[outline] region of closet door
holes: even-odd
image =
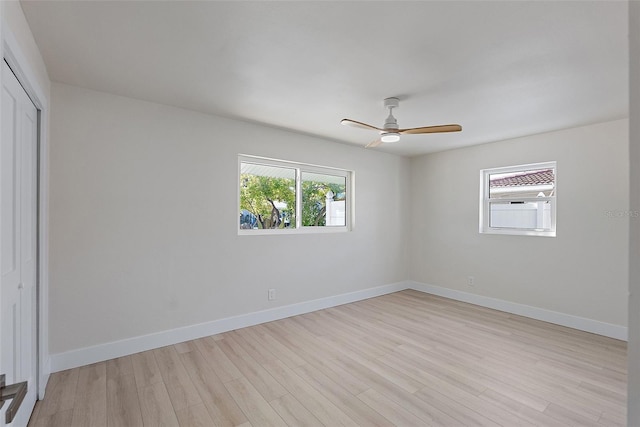
[[[12,418],[11,426],[26,426],[36,401],[37,327],[36,305],[37,273],[37,169],[38,125],[37,110],[4,60],[2,66],[2,91],[0,149],[0,367],[0,374],[4,374],[7,386],[26,381],[27,388],[21,406],[9,412],[13,400],[18,401],[19,396],[4,403],[0,411],[0,425],[4,425],[7,418]]]

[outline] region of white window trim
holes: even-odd
[[[482,234],[497,234],[510,235],[531,236],[556,237],[556,215],[557,207],[556,196],[548,197],[531,198],[521,197],[494,199],[489,199],[489,175],[494,174],[517,172],[538,169],[553,169],[555,190],[557,190],[557,161],[544,162],[512,166],[506,167],[492,168],[480,170],[479,224],[479,232]],[[489,211],[491,202],[497,203],[510,201],[536,202],[547,201],[551,204],[551,230],[521,229],[493,227],[490,226],[490,215]]]
[[[236,226],[239,235],[273,235],[306,234],[339,233],[351,231],[353,230],[355,220],[354,211],[355,202],[354,189],[354,172],[349,170],[290,161],[243,154],[238,154],[237,187],[237,196],[236,207],[240,207],[240,185],[241,163],[245,162],[285,168],[291,168],[296,170],[296,201],[298,201],[298,195],[301,195],[301,176],[303,172],[326,174],[345,177],[346,183],[345,187],[347,194],[345,206],[345,226],[302,226],[302,203],[296,203],[296,227],[287,229],[262,229],[244,230],[239,228],[238,223],[238,217],[235,218]]]

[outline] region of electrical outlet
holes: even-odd
[[[268,292],[268,300],[271,301],[276,299],[276,290],[274,289],[269,289]]]
[[[475,280],[474,276],[468,276],[467,281],[468,286],[473,287],[475,286]]]

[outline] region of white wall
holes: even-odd
[[[280,130],[54,83],[52,89],[51,335],[51,352],[56,354],[271,308],[363,290],[408,279],[621,326],[627,326],[628,217],[607,216],[605,211],[628,212],[627,120],[617,121],[407,159]],[[237,153],[252,154],[351,169],[356,171],[356,230],[345,234],[270,236],[237,236]],[[487,235],[478,234],[479,169],[550,160],[558,161],[558,238]],[[277,288],[278,300],[268,303],[266,289]],[[466,287],[467,275],[475,276],[476,287]],[[327,263],[317,264],[328,253],[332,254]]]
[[[629,258],[630,262],[629,299],[629,330],[628,353],[628,416],[627,425],[632,426],[640,425],[640,261],[640,218],[632,218],[630,222],[630,245]],[[632,212],[640,212],[640,70],[640,2],[629,1],[630,29],[630,87],[631,91],[630,102],[630,149],[629,153],[630,161],[630,208]]]
[[[404,280],[407,275],[405,239],[409,176],[407,159],[280,130],[54,83],[52,87],[51,166],[51,353],[57,353],[284,305],[371,288]],[[350,233],[274,236],[238,236],[237,185],[237,153],[265,156],[355,170],[356,200],[355,229]],[[277,301],[267,302],[267,288],[277,288]]]
[[[411,159],[410,279],[418,282],[471,293],[621,326],[627,326],[628,240],[629,221],[626,215],[629,209],[628,119],[432,154]],[[478,233],[479,169],[523,164],[557,160],[557,238],[482,234]],[[475,276],[475,287],[467,287],[467,276]],[[605,211],[614,211],[622,217],[608,217]]]

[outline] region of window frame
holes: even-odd
[[[495,234],[529,236],[556,237],[557,191],[557,161],[544,162],[511,166],[485,169],[480,170],[479,234]],[[490,190],[489,177],[493,174],[525,172],[540,169],[552,169],[554,176],[554,185],[553,196],[545,197],[514,197],[490,198]],[[490,224],[491,217],[490,212],[491,203],[524,202],[540,202],[542,201],[548,201],[550,205],[550,211],[551,221],[550,230],[498,227],[491,227]]]
[[[237,215],[236,219],[236,226],[238,235],[267,235],[337,233],[352,231],[354,222],[354,172],[350,170],[291,161],[243,154],[239,154],[237,166],[237,195],[236,208],[240,208],[241,163],[249,163],[291,169],[295,169],[295,228],[271,229],[240,229]],[[304,172],[345,177],[345,226],[302,226],[302,176]]]

